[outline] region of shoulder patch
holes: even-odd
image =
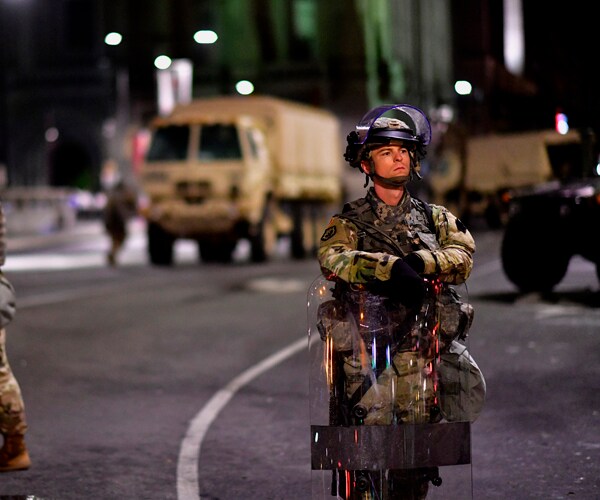
[[[459,231],[460,231],[463,233],[465,233],[467,229],[463,222],[459,219],[457,217],[456,221],[456,225]]]
[[[329,226],[324,232],[321,238],[321,241],[326,241],[328,240],[336,234],[336,227],[334,226]]]

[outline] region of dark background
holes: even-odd
[[[559,110],[567,114],[571,128],[600,128],[600,105],[596,89],[598,73],[595,19],[588,3],[581,1],[562,2],[522,1],[526,61],[521,76],[508,72],[503,57],[503,0],[455,0],[429,3],[416,0],[391,0],[387,2],[284,0],[273,2],[265,0],[0,0],[0,63],[0,163],[5,167],[9,185],[73,186],[96,191],[101,165],[109,156],[131,163],[131,139],[156,112],[156,88],[154,58],[161,53],[190,60],[194,68],[193,97],[232,93],[239,78],[253,81],[257,93],[274,95],[316,105],[333,111],[344,121],[344,135],[369,107],[386,102],[407,102],[423,108],[430,114],[444,104],[454,111],[454,121],[470,134],[554,128],[554,116]],[[199,29],[214,29],[220,36],[215,45],[197,45],[191,37]],[[469,79],[475,88],[470,96],[458,96],[452,89],[456,79]],[[104,44],[104,35],[112,30],[124,34],[123,44],[113,48]],[[53,126],[61,133],[55,142],[46,141],[45,132]]]

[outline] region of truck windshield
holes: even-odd
[[[204,125],[201,130],[198,155],[198,159],[202,161],[227,160],[237,160],[242,158],[242,154],[238,134],[235,125],[214,124],[216,125]]]
[[[189,126],[177,126],[173,125],[157,129],[154,134],[147,156],[147,161],[157,161],[180,160],[186,159],[189,139]]]

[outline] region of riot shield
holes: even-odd
[[[472,309],[460,294],[435,280],[425,280],[427,295],[421,307],[409,309],[387,297],[371,293],[363,287],[332,282],[319,275],[308,290],[308,320],[310,371],[309,389],[311,434],[312,498],[375,499],[472,498],[472,481],[470,423],[479,415],[483,398],[480,392],[475,398],[470,393],[475,365],[466,348],[466,334],[472,319]]]

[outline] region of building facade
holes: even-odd
[[[157,111],[155,58],[162,54],[190,61],[193,68],[193,97],[234,93],[237,80],[251,80],[257,93],[274,95],[320,106],[337,113],[348,130],[368,107],[386,102],[409,102],[432,112],[445,105],[471,133],[515,128],[511,122],[518,121],[521,127],[539,127],[537,120],[551,107],[552,91],[533,77],[548,78],[533,61],[526,63],[524,74],[516,75],[507,70],[503,60],[502,1],[493,0],[241,0],[0,0],[2,76],[0,80],[0,162],[5,168],[9,185],[69,186],[97,190],[102,163],[115,158],[124,170],[132,167],[132,139]],[[452,84],[459,78],[470,79],[475,91],[469,96],[456,96]],[[213,30],[219,37],[213,45],[201,45],[192,40],[197,30]],[[111,47],[103,41],[108,32],[121,32],[123,43]],[[525,27],[534,14],[523,11]]]

